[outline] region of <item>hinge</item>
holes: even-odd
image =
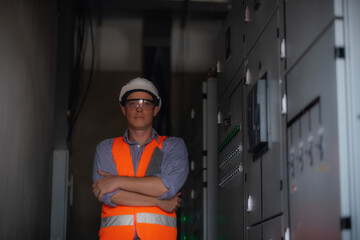
[[[286,43],[284,38],[283,37],[281,41],[280,52],[280,57],[281,59],[285,59],[286,57]]]
[[[218,60],[217,63],[216,71],[217,73],[221,73],[222,71],[222,65],[220,60]]]
[[[250,12],[249,14],[250,11],[247,5],[245,8],[245,17],[244,22],[246,23],[250,21]]]
[[[347,229],[351,229],[351,218],[349,217],[343,217],[340,222],[341,228],[342,230]]]
[[[286,113],[287,115],[287,98],[285,93],[282,98],[281,107],[281,114],[285,115]]]
[[[245,84],[245,85],[249,85],[251,82],[251,74],[250,69],[246,69]]]
[[[345,58],[345,51],[344,47],[335,47],[335,58]]]
[[[284,235],[285,236],[285,240],[290,240],[290,231],[289,227],[287,228],[286,229]]]
[[[284,181],[280,180],[280,191],[284,190],[283,189],[283,182]]]

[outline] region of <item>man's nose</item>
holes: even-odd
[[[143,110],[143,105],[140,103],[139,102],[136,106],[137,113],[138,112],[142,112]]]

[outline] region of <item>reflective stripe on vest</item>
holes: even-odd
[[[145,223],[162,225],[176,228],[177,226],[177,221],[175,217],[168,216],[159,214],[147,213],[137,213],[137,222],[140,223]],[[109,227],[114,226],[125,226],[129,225],[132,226],[133,224],[133,215],[117,215],[119,216],[114,216],[103,218],[101,220],[101,228]]]
[[[119,216],[114,216],[102,218],[101,221],[101,228],[103,228],[113,226],[126,226],[128,225],[132,226],[134,221],[134,216],[132,215],[117,215]]]
[[[175,217],[168,216],[160,214],[148,213],[137,213],[137,222],[140,223],[145,223],[162,225],[175,228],[177,227],[177,221]]]

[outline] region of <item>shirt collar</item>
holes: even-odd
[[[137,144],[137,142],[135,141],[130,140],[129,135],[128,129],[126,129],[123,136],[124,140],[127,144],[132,145]],[[146,145],[154,139],[158,142],[159,142],[159,136],[157,132],[153,129],[152,128],[151,137],[145,142],[145,146]]]

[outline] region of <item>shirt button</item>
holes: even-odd
[[[138,148],[140,148],[140,145],[137,145]]]

